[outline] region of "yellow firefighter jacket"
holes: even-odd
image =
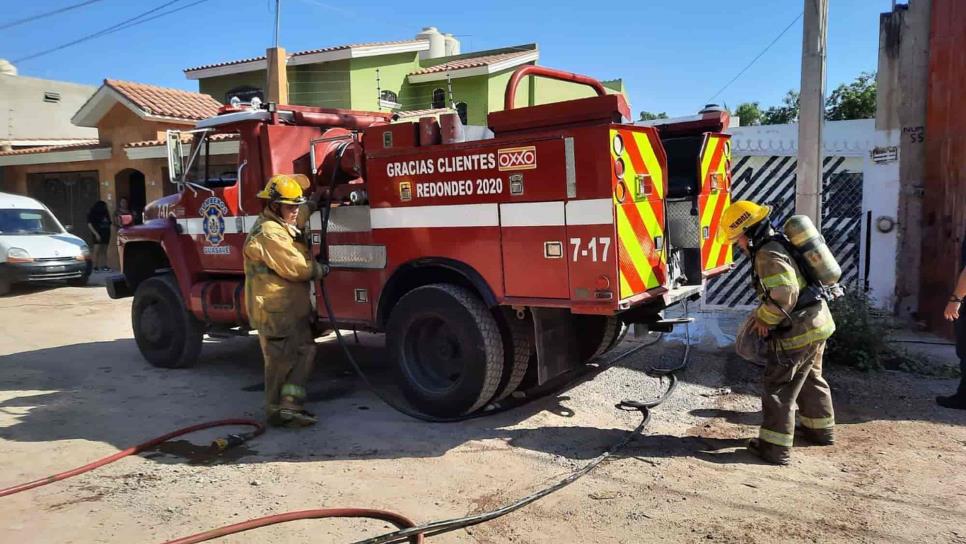
[[[755,286],[759,301],[759,305],[754,312],[755,317],[772,328],[771,338],[775,338],[779,347],[785,351],[800,350],[816,342],[823,341],[830,337],[835,331],[835,325],[830,312],[824,300],[795,311],[800,291],[806,287],[806,280],[792,256],[780,242],[771,241],[764,244],[755,254],[754,265],[756,282]]]
[[[322,277],[322,266],[311,258],[306,244],[300,240],[302,234],[296,227],[288,225],[267,208],[260,215],[247,238],[244,247],[246,309],[251,327],[258,330],[260,334],[272,337],[289,336],[297,324],[308,319],[311,312],[309,281]]]

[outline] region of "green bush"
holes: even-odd
[[[874,370],[883,368],[887,362],[894,360],[898,353],[887,343],[888,325],[886,321],[875,317],[872,313],[867,295],[858,289],[848,289],[845,294],[829,303],[829,307],[834,318],[836,326],[836,332],[828,341],[824,359],[830,364],[851,367],[863,370]]]

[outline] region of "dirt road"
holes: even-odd
[[[949,391],[955,382],[894,373],[827,372],[837,401],[839,446],[796,448],[790,468],[762,465],[744,451],[742,439],[753,436],[758,417],[756,369],[734,358],[725,344],[735,316],[706,314],[695,333],[696,348],[677,394],[654,413],[653,424],[620,455],[574,485],[523,510],[490,523],[432,539],[436,542],[526,543],[597,542],[966,542],[966,414],[936,409],[932,396]],[[167,445],[160,451],[124,460],[90,474],[0,500],[0,532],[5,542],[158,542],[268,513],[329,506],[377,507],[400,511],[419,522],[458,516],[498,506],[552,481],[600,453],[637,423],[637,415],[614,410],[617,399],[657,395],[661,385],[641,372],[647,366],[673,363],[681,352],[680,335],[674,335],[579,384],[513,411],[460,424],[430,424],[414,421],[384,406],[346,369],[336,345],[324,342],[309,397],[322,423],[307,431],[273,431],[222,458],[210,458],[186,440]],[[139,356],[129,327],[130,300],[110,301],[101,287],[17,290],[0,303],[0,487],[58,472],[180,426],[214,418],[260,416],[261,361],[254,338],[207,342],[199,367],[175,371],[151,368]],[[348,542],[389,530],[383,523],[356,520],[298,522],[224,540],[232,542]],[[356,352],[366,361],[380,361],[379,338],[366,336]],[[219,433],[199,434],[190,441],[203,446]]]

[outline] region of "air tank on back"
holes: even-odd
[[[789,240],[803,255],[814,277],[825,286],[831,286],[836,284],[842,275],[841,267],[837,262],[830,249],[810,218],[804,215],[795,215],[788,219],[783,228],[784,233]]]

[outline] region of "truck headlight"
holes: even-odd
[[[14,263],[19,263],[32,262],[33,258],[28,254],[30,253],[21,248],[12,247],[8,249],[7,254],[7,262]]]

